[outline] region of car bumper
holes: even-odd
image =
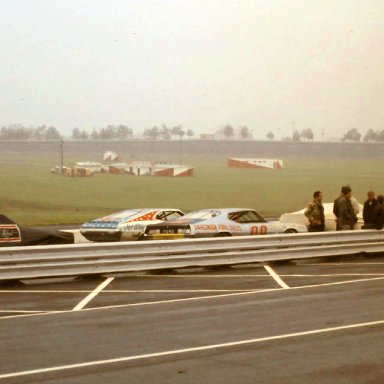
[[[115,231],[101,230],[103,229],[98,230],[88,229],[90,230],[86,230],[82,229],[84,230],[80,230],[81,235],[85,237],[87,240],[97,242],[108,242],[121,241],[121,232],[119,231]]]

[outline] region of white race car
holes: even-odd
[[[307,208],[303,208],[302,210],[290,213],[286,213],[282,215],[279,219],[280,222],[285,223],[287,222],[292,223],[296,223],[308,226],[309,222],[307,218],[304,213]],[[333,203],[323,203],[325,219],[325,231],[336,231],[336,218],[333,212]],[[359,211],[357,214],[357,218],[358,220],[356,224],[354,229],[361,229],[361,227],[364,223],[362,215],[363,210],[363,206],[359,203]]]
[[[139,240],[145,232],[147,225],[154,224],[179,218],[185,214],[182,211],[170,208],[149,208],[145,209],[134,209],[118,212],[104,217],[89,221],[83,224],[80,229],[80,233],[89,241],[95,241],[99,242],[114,241]]]
[[[295,223],[282,223],[278,221],[268,221],[261,216],[257,211],[247,208],[220,208],[216,209],[208,209],[195,211],[187,214],[179,219],[168,222],[148,225],[145,234],[145,238],[150,239],[166,239],[231,236],[261,235],[283,233],[298,233],[307,232],[307,226]]]

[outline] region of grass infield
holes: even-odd
[[[1,153],[0,158],[0,213],[4,214],[21,224],[28,225],[77,224],[124,209],[146,207],[161,207],[178,208],[184,211],[212,207],[244,207],[255,208],[266,217],[278,217],[283,213],[301,209],[307,204],[315,190],[322,190],[325,202],[331,202],[338,196],[342,185],[350,184],[354,195],[362,204],[368,190],[373,190],[377,194],[384,193],[384,171],[381,160],[367,159],[340,159],[308,157],[284,157],[284,170],[260,170],[228,168],[226,156],[208,155],[184,156],[183,162],[195,168],[195,176],[178,178],[158,177],[142,177],[102,174],[96,174],[91,177],[67,177],[50,173],[50,169],[59,163],[58,155],[43,154],[25,155],[13,153]],[[73,166],[76,161],[100,161],[87,155],[66,157],[65,165]],[[177,162],[177,157],[165,156],[156,159]],[[150,154],[142,158],[151,160]],[[130,159],[121,158],[122,162]]]

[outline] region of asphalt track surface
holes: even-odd
[[[30,282],[20,285],[0,286],[0,383],[163,383],[314,383],[384,383],[384,257],[372,257],[327,261],[315,260],[266,265],[254,265],[213,270],[199,269],[152,274],[129,274],[121,276],[103,276],[98,279],[55,281],[43,280]]]

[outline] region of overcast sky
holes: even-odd
[[[17,123],[25,125],[52,125],[65,135],[70,135],[74,127],[90,131],[111,124],[126,124],[139,134],[147,127],[180,124],[186,129],[192,129],[196,134],[213,132],[227,124],[248,126],[257,138],[263,138],[271,130],[277,138],[291,135],[293,127],[299,130],[312,128],[316,138],[340,136],[353,127],[364,133],[367,129],[384,130],[384,0],[237,0],[1,0],[0,25],[0,126]]]

